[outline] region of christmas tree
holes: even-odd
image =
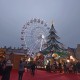
[[[61,43],[57,40],[60,39],[59,36],[56,35],[56,31],[53,24],[52,23],[50,30],[49,31],[49,35],[47,36],[47,40],[46,45],[47,43],[47,48],[42,51],[44,54],[46,53],[47,55],[47,53],[52,52],[53,53],[54,52],[58,52],[62,50],[60,46],[62,43]],[[44,53],[44,52],[45,52],[45,53]]]
[[[60,50],[61,49],[59,45],[61,43],[56,39],[61,39],[56,35],[56,31],[53,25],[52,23],[51,28],[49,32],[49,35],[47,37],[47,47],[50,47],[52,52],[53,50],[55,52]]]

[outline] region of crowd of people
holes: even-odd
[[[46,70],[48,72],[55,72],[55,73],[57,72],[64,73],[62,72],[67,73],[80,73],[80,61],[72,63],[71,62],[67,62],[61,63],[55,60],[51,66],[50,61],[47,63],[45,71]],[[27,72],[32,73],[30,74],[34,76],[35,74],[35,69],[36,69],[38,65],[33,61],[28,61],[30,62],[23,60],[25,59],[19,61],[18,72],[18,80],[22,80],[24,72],[25,72],[25,67],[27,70]],[[10,59],[5,59],[1,61],[0,62],[0,75],[2,76],[1,80],[10,80],[10,75],[13,65],[14,64],[12,64]]]
[[[25,70],[26,67],[28,73],[29,72],[30,72],[32,76],[33,75],[34,77],[35,73],[36,65],[34,61],[27,62],[24,60],[20,60],[19,65],[18,73],[19,75],[18,80],[22,80],[23,74]]]
[[[1,60],[0,63],[0,75],[2,76],[1,80],[10,80],[10,75],[12,68],[13,64],[12,64],[10,59],[3,59],[5,60]]]
[[[64,73],[62,72],[67,73],[80,73],[80,61],[74,62],[73,63],[69,62],[59,63],[61,62],[54,61],[52,65],[50,65],[50,60],[46,66],[46,71],[51,72],[51,71],[56,72]]]
[[[18,80],[22,80],[23,75],[25,71],[25,67],[27,69],[27,73],[28,72],[32,73],[30,74],[34,76],[35,74],[36,65],[34,61],[27,62],[23,59],[24,60],[20,60],[18,68]],[[14,64],[12,64],[10,59],[5,59],[1,61],[0,62],[0,75],[2,76],[1,80],[10,80],[10,75],[13,65]]]

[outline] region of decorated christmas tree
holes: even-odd
[[[47,48],[42,51],[45,55],[46,52],[46,54],[52,52],[52,53],[55,52],[59,52],[63,49],[59,46],[63,43],[61,43],[57,40],[60,39],[59,36],[56,35],[56,31],[53,24],[52,23],[50,30],[49,31],[49,35],[47,37],[47,43],[46,41]]]
[[[52,23],[51,28],[49,32],[49,35],[47,37],[47,48],[51,47],[49,48],[52,48],[50,50],[55,52],[61,50],[60,46],[58,45],[62,44],[56,39],[61,39],[56,35],[56,31]]]

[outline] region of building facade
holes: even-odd
[[[76,53],[76,57],[80,62],[80,44],[77,44]]]

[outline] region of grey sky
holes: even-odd
[[[0,47],[5,45],[9,47],[10,46],[15,47],[13,46],[18,47],[19,45],[19,48],[21,43],[20,38],[21,34],[20,34],[22,27],[25,23],[26,21],[31,19],[34,18],[39,18],[45,20],[48,24],[52,25],[51,24],[52,19],[54,22],[54,26],[57,32],[57,35],[61,38],[60,41],[65,45],[71,47],[76,47],[80,42],[80,0],[0,0]]]

